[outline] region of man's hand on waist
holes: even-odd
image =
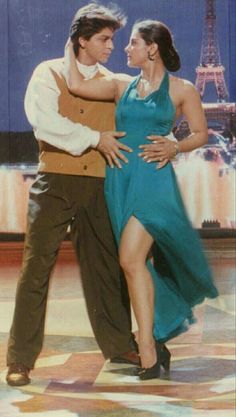
[[[118,139],[125,136],[127,132],[107,131],[109,132],[104,132],[100,134],[100,139],[96,148],[96,149],[104,155],[110,167],[113,168],[115,164],[117,167],[122,168],[122,167],[119,160],[126,162],[124,163],[128,163],[128,159],[120,152],[120,150],[128,152],[132,152],[132,149],[125,145],[121,143],[120,143]]]

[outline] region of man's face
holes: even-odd
[[[87,65],[92,65],[98,62],[105,63],[107,62],[114,47],[113,44],[113,39],[114,31],[109,28],[104,28],[98,33],[92,36],[88,41],[81,37],[80,36],[79,41],[81,48],[79,48],[79,58],[83,55],[83,63]]]

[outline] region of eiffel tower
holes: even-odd
[[[206,10],[203,29],[200,62],[196,69],[196,80],[195,85],[199,92],[203,102],[203,105],[209,126],[216,130],[222,130],[226,129],[236,131],[236,104],[228,102],[229,96],[224,77],[224,66],[221,64],[220,53],[217,36],[216,13],[216,7],[215,0],[206,0]],[[205,88],[207,83],[213,83],[215,87],[217,100],[215,103],[204,103],[204,98]],[[190,133],[187,121],[186,120],[182,120],[175,129],[175,135],[180,140],[185,137]]]
[[[224,75],[224,71],[225,69],[221,63],[220,54],[217,36],[216,25],[216,21],[215,0],[206,0],[206,7],[205,24],[203,30],[200,63],[196,70],[197,76],[195,85],[203,99],[206,83],[214,82],[218,98],[217,102],[224,102],[228,100],[229,96],[226,85]]]

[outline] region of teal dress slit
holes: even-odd
[[[132,148],[133,152],[126,155],[129,160],[128,164],[121,162],[123,169],[107,167],[105,185],[105,196],[115,236],[118,246],[122,232],[131,216],[136,217],[154,239],[152,260],[147,260],[147,266],[152,276],[155,296],[154,305],[154,325],[153,332],[156,340],[164,342],[185,331],[194,320],[192,309],[196,304],[203,302],[206,297],[215,298],[218,294],[214,284],[210,270],[197,233],[193,228],[187,214],[181,197],[174,170],[171,163],[157,171],[156,163],[148,163],[138,156],[140,152],[139,145],[149,143],[147,136],[153,134],[165,136],[171,132],[174,122],[176,109],[169,95],[169,76],[166,71],[159,88],[144,98],[140,98],[137,91],[138,77],[132,81],[117,104],[116,113],[116,130],[125,131],[127,136],[119,140]]]

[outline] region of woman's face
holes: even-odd
[[[131,34],[129,42],[130,43],[126,46],[125,51],[127,55],[127,65],[130,67],[142,67],[144,63],[146,63],[148,59],[148,52],[150,49],[150,45],[147,45],[142,37],[138,31],[134,29]]]

